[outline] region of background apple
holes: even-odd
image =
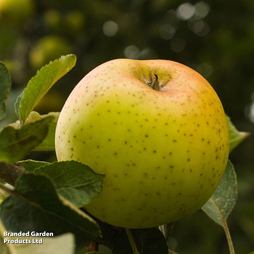
[[[27,20],[31,18],[34,13],[34,4],[33,0],[0,0],[0,22],[3,26],[3,24],[7,25],[11,27],[18,28],[23,25]]]
[[[55,35],[46,35],[38,40],[35,44],[31,49],[29,56],[29,60],[30,64],[34,69],[38,69],[49,62],[54,60],[62,55],[69,54],[71,51],[71,46],[69,42],[63,37]]]
[[[119,59],[107,62],[99,66],[86,75],[75,88],[67,100],[60,115],[56,131],[56,153],[59,161],[68,160],[76,160],[88,165],[95,171],[106,175],[101,194],[85,207],[88,212],[101,220],[116,226],[131,228],[143,228],[152,227],[179,220],[196,212],[209,198],[216,188],[224,172],[228,160],[229,148],[229,135],[224,111],[221,103],[216,93],[209,83],[199,74],[186,66],[172,61],[162,60],[142,60]]]

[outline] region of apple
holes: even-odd
[[[186,66],[176,62],[167,60],[143,60],[117,59],[104,63],[97,67],[85,76],[74,89],[65,103],[57,123],[55,144],[58,161],[74,160],[79,161],[89,166],[97,173],[105,174],[102,192],[89,204],[84,207],[89,213],[103,221],[116,226],[128,228],[145,228],[154,227],[182,219],[194,213],[202,207],[214,192],[221,179],[227,164],[229,152],[229,134],[224,109],[218,96],[212,87],[200,74]]]

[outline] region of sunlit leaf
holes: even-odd
[[[27,86],[17,99],[15,106],[15,111],[21,123],[25,122],[28,116],[33,109],[36,105],[48,91],[53,85],[55,83],[63,76],[73,68],[76,62],[76,55],[67,55],[60,58],[56,60],[41,68],[33,78],[29,81]]]
[[[238,131],[231,121],[229,117],[227,115],[226,117],[229,131],[230,141],[230,152],[236,147],[250,135],[250,133],[246,132],[242,132]]]

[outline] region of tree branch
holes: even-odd
[[[11,164],[3,162],[0,161],[0,179],[1,179],[6,182],[13,186],[15,185],[15,183],[20,176],[26,172],[26,170],[24,167]]]

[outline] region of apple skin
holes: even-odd
[[[74,89],[67,100],[60,114],[56,130],[56,153],[59,161],[72,160],[79,161],[89,166],[96,172],[106,175],[101,194],[89,204],[84,207],[89,213],[103,221],[116,226],[128,228],[150,228],[182,219],[194,213],[202,207],[214,192],[221,179],[227,164],[229,152],[229,134],[224,110],[220,100],[216,93],[209,83],[198,73],[186,66],[169,60],[142,60],[116,59],[100,65],[85,76]],[[155,79],[157,74],[160,91],[156,91],[149,86]]]

